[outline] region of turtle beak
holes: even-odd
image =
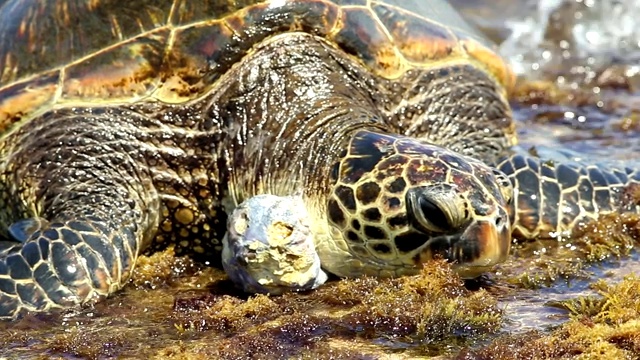
[[[491,270],[493,266],[506,260],[510,251],[511,239],[511,234],[508,222],[500,226],[488,221],[479,221],[466,229],[460,239],[458,247],[461,249],[470,248],[477,248],[476,257],[463,257],[466,251],[462,250],[461,252],[463,256],[459,261],[454,264],[454,268],[459,275],[463,278],[474,278],[479,276],[483,273]]]
[[[420,257],[421,262],[436,256],[441,256],[453,263],[453,268],[462,278],[467,279],[478,277],[482,274],[491,270],[493,266],[506,260],[510,250],[511,236],[508,221],[503,221],[498,226],[494,221],[480,220],[469,225],[461,235],[435,238],[428,241]]]

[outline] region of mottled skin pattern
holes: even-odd
[[[507,257],[511,221],[518,230],[532,227],[526,215],[517,215],[521,205],[511,202],[511,185],[487,164],[496,163],[516,141],[505,93],[513,79],[506,67],[443,1],[243,1],[165,1],[125,2],[21,1],[7,1],[0,8],[0,189],[0,222],[6,241],[0,241],[0,318],[14,318],[24,311],[44,311],[91,302],[113,293],[126,283],[139,254],[177,243],[178,254],[189,253],[217,264],[227,215],[240,202],[257,194],[302,195],[310,217],[318,253],[326,270],[346,277],[367,274],[391,276],[418,272],[423,261],[437,253],[456,263],[463,275],[473,276]],[[511,181],[527,181],[514,159]],[[613,205],[619,200],[619,187],[607,187]],[[573,223],[576,214],[564,214],[561,223]],[[535,205],[524,201],[525,210]]]
[[[363,264],[364,260],[375,265],[377,275],[386,277],[415,273],[417,265],[439,253],[454,262],[462,276],[477,276],[505,258],[509,248],[511,231],[507,211],[513,192],[511,185],[504,174],[490,169],[483,163],[436,146],[410,138],[367,131],[359,131],[354,134],[345,154],[333,170],[334,187],[327,208],[329,221],[333,226],[331,235],[333,240],[318,243],[323,266],[338,275],[371,274],[371,264]],[[342,250],[355,256],[337,257]]]
[[[313,290],[327,281],[328,276],[322,269],[311,229],[310,218],[307,213],[305,205],[300,196],[279,196],[264,194],[252,197],[239,204],[229,216],[227,233],[223,239],[222,264],[225,271],[237,287],[248,293],[266,293],[277,295],[291,291]]]
[[[640,212],[640,206],[634,193],[640,189],[640,164],[637,160],[600,163],[584,161],[583,155],[566,149],[550,149],[542,147],[526,150],[519,147],[513,147],[509,155],[500,159],[497,168],[508,174],[512,182],[517,185],[517,196],[514,202],[516,210],[512,216],[514,222],[513,233],[514,237],[527,239],[540,238],[560,238],[570,236],[573,228],[580,223],[598,219],[600,215],[615,212]]]

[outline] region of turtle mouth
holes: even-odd
[[[455,271],[463,278],[475,278],[488,271],[495,265],[506,260],[510,249],[511,239],[510,229],[504,224],[497,225],[488,221],[477,221],[469,226],[460,234],[438,236],[427,241],[420,254],[420,263],[439,257],[451,262]]]

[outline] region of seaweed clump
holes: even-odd
[[[359,298],[359,303],[348,312],[340,317],[339,324],[359,335],[371,338],[383,336],[406,336],[410,342],[428,343],[445,340],[454,337],[463,337],[494,332],[500,327],[502,313],[497,307],[495,299],[483,290],[472,292],[465,289],[461,280],[444,262],[436,262],[426,267],[419,276],[401,278],[378,282],[375,286]],[[348,283],[342,282],[343,291],[349,294],[354,290],[344,288]],[[332,303],[333,297],[328,294],[324,301]],[[344,293],[336,297],[344,297]]]
[[[640,304],[637,300],[640,296],[640,278],[630,275],[617,285],[609,285],[602,279],[591,286],[598,291],[600,298],[580,297],[563,303],[565,307],[572,314],[572,318],[549,334],[538,332],[530,332],[514,336],[508,335],[498,337],[485,347],[478,349],[469,349],[461,352],[455,359],[494,359],[498,360],[517,359],[549,359],[564,358],[587,359],[597,358],[610,359],[636,359],[640,357]]]
[[[498,330],[502,323],[502,313],[493,297],[483,290],[473,292],[465,289],[461,280],[444,261],[437,261],[427,265],[420,275],[395,279],[363,278],[333,282],[315,291],[304,294],[288,294],[278,297],[259,295],[245,300],[229,296],[212,296],[185,298],[176,301],[173,315],[175,326],[183,337],[192,339],[215,336],[217,340],[204,345],[200,342],[190,342],[186,351],[194,351],[198,354],[218,358],[271,358],[308,356],[316,358],[367,358],[406,348],[420,352],[427,348],[430,353],[443,353],[451,351],[451,342],[470,342]],[[161,356],[168,356],[176,350],[162,351]],[[372,347],[372,341],[381,345]]]
[[[518,245],[514,250],[515,256],[505,264],[500,266],[498,280],[507,282],[520,288],[535,289],[545,286],[550,286],[559,279],[582,279],[589,280],[592,275],[587,271],[591,265],[611,260],[616,260],[629,255],[634,248],[640,243],[640,214],[627,212],[602,215],[598,220],[579,224],[574,230],[569,239],[542,241]],[[633,201],[640,203],[640,195],[634,193]]]
[[[140,256],[137,260],[136,265],[131,276],[130,283],[138,289],[147,289],[166,288],[176,286],[185,287],[192,286],[201,287],[219,280],[226,278],[223,272],[211,267],[205,265],[195,260],[191,257],[185,256],[177,257],[175,254],[174,246],[170,245],[163,251],[156,252],[152,254]]]

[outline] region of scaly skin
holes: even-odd
[[[640,161],[610,161],[598,163],[592,159],[585,161],[582,154],[575,153],[567,149],[551,149],[539,146],[532,149],[524,149],[520,147],[514,147],[498,161],[497,168],[508,174],[511,181],[517,188],[512,218],[514,223],[513,230],[514,237],[524,239],[569,237],[576,226],[581,222],[596,221],[600,215],[624,212],[640,212],[640,203],[634,193],[640,189]]]

